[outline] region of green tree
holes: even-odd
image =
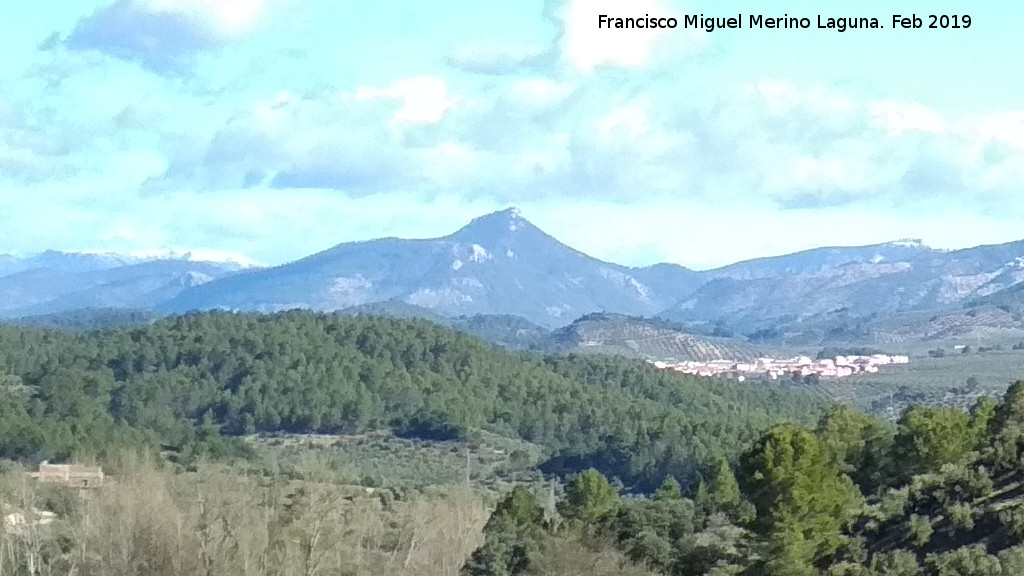
[[[877,555],[874,560],[875,569],[874,572],[880,576],[920,576],[921,572],[921,568],[917,559],[917,555],[910,551],[903,549],[898,549],[888,552],[882,552]]]
[[[989,443],[989,431],[998,409],[1000,405],[994,399],[988,396],[983,396],[977,400],[970,410],[969,428],[974,444],[973,449],[979,449],[985,446]]]
[[[889,457],[894,436],[876,419],[840,403],[830,408],[822,417],[818,424],[817,434],[843,473],[848,474],[864,494],[872,494],[882,487],[891,476]]]
[[[682,493],[680,484],[674,477],[668,476],[658,489],[652,496],[652,500],[659,501],[678,500],[682,499]]]
[[[988,426],[988,437],[997,466],[1004,468],[1011,468],[1017,464],[1024,453],[1024,380],[1019,380],[1010,386],[1004,395],[1003,401],[996,408]]]
[[[719,455],[713,463],[708,474],[708,478],[700,483],[695,501],[697,508],[707,515],[717,512],[722,512],[734,519],[738,516],[742,502],[742,495],[737,481],[726,459]]]
[[[559,513],[568,520],[573,520],[588,524],[596,524],[615,512],[619,504],[619,497],[617,491],[602,474],[592,468],[574,477],[566,486],[564,499],[559,503],[558,508]]]
[[[719,451],[733,458],[765,427],[784,418],[807,422],[821,410],[821,402],[804,395],[760,387],[737,387],[661,370],[635,360],[584,355],[529,356],[513,354],[437,324],[418,320],[291,311],[267,315],[208,312],[163,319],[149,324],[78,334],[0,325],[0,458],[40,460],[113,454],[139,444],[176,448],[181,464],[201,455],[233,457],[239,450],[230,437],[253,432],[352,434],[386,427],[416,436],[453,437],[473,428],[487,428],[549,449],[547,472],[567,477],[591,467],[639,492],[654,491],[667,475],[677,478],[687,490],[708,455]]]
[[[937,470],[945,464],[958,462],[975,445],[969,429],[969,416],[963,411],[955,408],[935,406],[929,407],[911,406],[901,415],[894,443],[894,460],[898,462],[904,479],[914,475]]]
[[[998,558],[988,554],[984,545],[978,544],[971,546],[966,546],[949,552],[938,554],[931,554],[926,558],[926,562],[935,576],[1002,576],[1004,572]]]
[[[765,567],[774,576],[812,574],[815,563],[834,554],[842,544],[841,530],[852,518],[861,504],[861,497],[851,480],[840,471],[834,458],[816,435],[795,425],[786,423],[771,427],[743,457],[741,466],[744,491],[758,512],[753,528],[771,543],[771,553]]]
[[[485,542],[474,551],[460,572],[465,576],[513,576],[528,573],[539,551],[545,528],[544,511],[537,501],[536,497],[526,486],[517,486],[499,502],[484,528]]]
[[[602,527],[602,532],[613,537],[620,548],[632,560],[669,572],[672,566],[676,552],[675,548],[681,540],[694,532],[694,510],[692,502],[683,498],[654,499],[630,498],[622,501],[615,515],[607,520]]]

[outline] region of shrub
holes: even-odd
[[[907,525],[907,537],[916,547],[920,548],[927,545],[933,532],[931,520],[928,516],[913,514],[910,518]]]
[[[875,573],[881,576],[919,576],[921,571],[915,554],[907,550],[902,549],[898,549],[890,552],[879,553],[875,558]]]
[[[1019,506],[1007,509],[998,513],[999,522],[1007,531],[1011,535],[1018,541],[1024,539],[1024,508]]]
[[[884,521],[889,521],[897,518],[901,518],[905,515],[909,502],[909,491],[906,487],[899,489],[891,489],[883,495],[879,503],[879,511]]]
[[[1018,545],[1002,551],[998,556],[1004,575],[1024,574],[1024,548]]]
[[[960,502],[948,504],[945,508],[945,513],[950,522],[952,527],[955,532],[968,532],[974,529],[975,512],[970,505]]]
[[[998,558],[988,554],[984,546],[979,544],[974,546],[964,547],[945,553],[928,555],[926,563],[936,576],[1003,576],[1002,567]]]

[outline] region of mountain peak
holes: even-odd
[[[507,238],[511,235],[537,228],[522,216],[518,208],[510,207],[505,209],[474,218],[471,222],[456,232],[453,237],[477,242]]]
[[[508,227],[510,231],[514,231],[513,227],[517,225],[520,221],[525,221],[519,209],[515,207],[511,207],[474,218],[465,228],[472,227],[489,226],[487,227],[500,226]]]
[[[929,248],[924,243],[922,239],[908,238],[904,238],[886,243],[885,246],[896,247],[923,248]]]

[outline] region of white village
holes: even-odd
[[[812,359],[806,356],[799,356],[787,359],[776,359],[765,357],[750,361],[720,360],[700,361],[652,361],[654,367],[694,375],[727,377],[742,381],[752,377],[765,377],[775,380],[780,378],[795,377],[843,378],[860,373],[876,373],[883,366],[909,364],[909,357],[904,355],[873,354],[864,356],[853,355],[822,359]]]

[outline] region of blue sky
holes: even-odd
[[[1,4],[0,71],[0,253],[56,249],[117,251],[206,248],[246,254],[266,264],[281,263],[344,241],[386,236],[422,237],[446,234],[479,214],[516,204],[528,219],[567,243],[598,257],[636,266],[666,260],[698,268],[823,245],[867,244],[913,236],[941,248],[1024,239],[1024,78],[1012,71],[1024,58],[1024,8],[1001,2],[977,9],[950,2],[869,2],[833,10],[818,2],[676,2],[667,0],[526,0],[513,2],[288,0],[84,0]],[[596,15],[751,14],[879,18],[882,30],[598,31]],[[891,30],[892,13],[971,14],[967,30]]]

